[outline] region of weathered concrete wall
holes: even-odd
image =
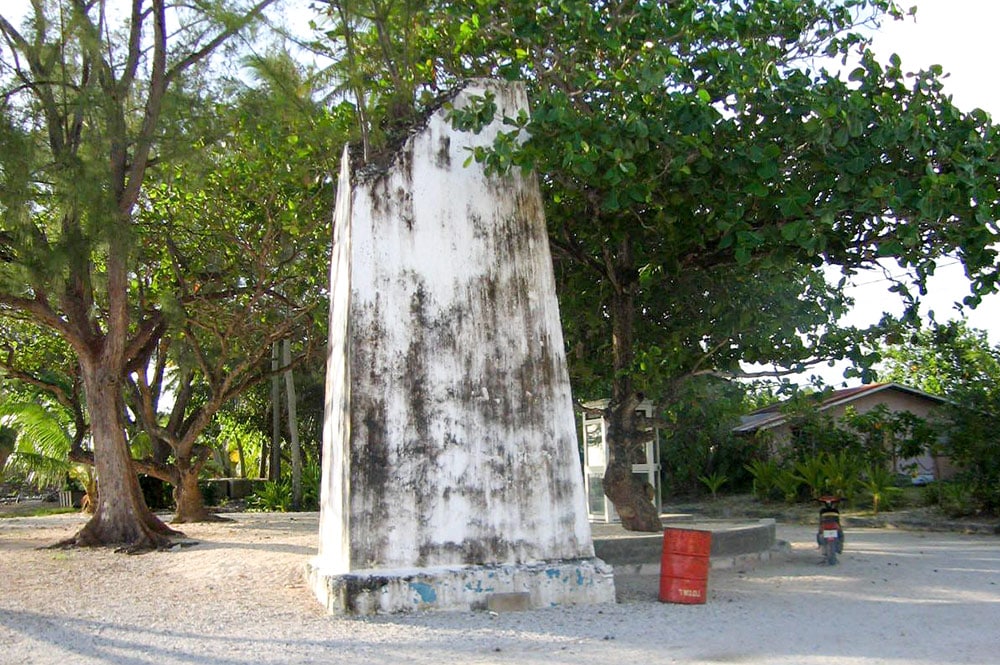
[[[350,187],[346,158],[338,198],[331,280],[331,305],[319,563],[335,573],[372,569],[403,569],[463,565],[489,565],[592,558],[594,553],[586,515],[568,377],[540,193],[533,175],[486,176],[478,165],[463,167],[470,146],[491,144],[501,127],[499,121],[476,134],[455,132],[440,110],[401,148],[389,170],[360,176]],[[501,87],[477,82],[454,98],[456,107],[488,88],[495,94],[499,117],[516,115],[527,103],[522,86]]]

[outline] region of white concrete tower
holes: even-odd
[[[478,163],[465,164],[473,147],[491,145],[504,126],[501,119],[528,107],[523,86],[476,80],[457,93],[452,102],[459,109],[475,96],[492,95],[497,108],[494,122],[477,134],[453,130],[443,108],[433,113],[382,168],[368,168],[353,176],[345,152],[338,190],[331,275],[330,339],[327,376],[319,555],[307,567],[311,587],[332,613],[365,613],[434,608],[484,608],[497,599],[532,607],[615,601],[611,569],[595,557],[586,512],[568,375],[541,197],[534,175],[487,175]]]

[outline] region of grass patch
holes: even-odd
[[[74,513],[78,513],[81,509],[72,507],[27,505],[9,504],[0,508],[0,519],[6,518],[25,517],[36,517],[61,514]]]

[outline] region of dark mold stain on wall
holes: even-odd
[[[448,169],[451,165],[451,157],[450,152],[451,144],[451,140],[450,136],[444,135],[439,138],[439,145],[435,157],[435,165],[440,169]]]
[[[401,266],[371,265],[374,297],[352,313],[351,348],[351,543],[352,569],[381,565],[390,560],[398,537],[418,555],[402,565],[424,566],[522,561],[538,558],[539,545],[520,538],[522,525],[537,533],[547,524],[576,528],[573,510],[552,517],[541,506],[573,502],[576,479],[565,472],[576,453],[576,441],[558,440],[552,410],[566,371],[548,331],[545,307],[536,300],[550,297],[539,285],[539,264],[531,255],[546,240],[539,195],[524,194],[515,180],[492,179],[485,196],[496,196],[498,210],[514,205],[514,213],[493,216],[468,203],[463,222],[476,243],[476,255],[489,257],[479,265],[472,265],[445,233],[441,234],[442,255],[434,258],[461,262],[450,294],[442,291],[440,282],[428,283],[420,269],[429,262],[405,254],[434,231],[433,219],[422,215],[419,184],[413,182],[415,172],[426,173],[424,165],[415,170],[414,143],[424,138],[412,136],[391,161],[391,170],[368,171],[361,179],[358,204],[370,206],[372,252],[383,242],[398,253]],[[447,135],[429,137],[418,154],[441,172],[463,168],[452,156],[453,140]],[[460,508],[465,524],[446,524],[451,510]],[[565,538],[549,529],[542,537],[553,541]],[[579,554],[575,538],[570,538],[569,554]]]
[[[392,481],[390,446],[387,433],[384,401],[363,397],[355,401],[352,427],[360,436],[352,437],[350,468],[350,480],[353,487],[364,488],[364,492],[352,492],[351,520],[362,520],[361,524],[352,525],[351,559],[353,567],[369,567],[382,561],[386,550],[386,533],[379,526],[388,520],[391,507],[387,502],[389,485]]]

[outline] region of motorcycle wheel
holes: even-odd
[[[835,565],[837,562],[837,541],[832,539],[826,539],[823,545],[823,554],[825,562],[829,565]]]

